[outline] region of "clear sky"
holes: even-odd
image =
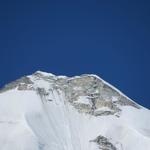
[[[127,0],[125,1],[105,0],[55,0],[2,0],[0,2],[0,86],[1,86],[24,75],[33,73],[37,70],[41,70],[59,75],[65,75],[69,76],[78,75],[85,73],[92,73],[98,75],[121,90],[128,96],[137,102],[149,108],[150,108],[150,1],[140,0]]]

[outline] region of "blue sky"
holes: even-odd
[[[99,75],[104,79],[118,88],[131,98],[148,108],[150,108],[150,36],[150,2],[145,0],[135,1],[131,0],[129,1],[89,0],[70,0],[66,1],[58,0],[54,1],[48,0],[28,0],[24,1],[14,0],[2,0],[0,6],[0,86],[1,86],[24,75],[33,73],[37,70],[41,70],[53,73],[57,75],[61,74],[70,76],[83,74],[84,73],[91,73]]]

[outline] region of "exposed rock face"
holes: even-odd
[[[102,150],[117,150],[117,148],[110,142],[109,141],[106,137],[100,136],[99,136],[94,140],[91,142],[95,142],[99,145],[99,149]]]
[[[0,90],[0,92],[5,92],[5,91],[17,88],[19,90],[32,90],[33,88],[32,87],[33,83],[30,79],[29,77],[23,77],[6,85],[5,86],[4,88]]]
[[[49,74],[42,74],[44,73],[38,71],[31,76],[23,77],[5,86],[0,92],[4,92],[4,91],[16,88],[19,90],[36,90],[41,97],[47,97],[52,89],[54,89],[59,92],[62,91],[65,95],[66,99],[80,112],[88,113],[96,116],[107,115],[111,115],[116,114],[117,117],[120,111],[120,110],[118,106],[124,106],[129,105],[137,108],[141,108],[139,106],[127,97],[107,83],[98,77],[94,75],[84,75],[72,77],[71,78],[62,76],[57,76]],[[46,81],[44,82],[48,85],[48,89],[40,88],[34,83],[36,83],[42,81]],[[47,98],[47,100],[51,101],[54,99],[49,99]]]

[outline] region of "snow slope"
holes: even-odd
[[[69,78],[64,76],[56,76],[48,73],[40,72],[36,72],[35,74],[14,82],[6,86],[0,93],[0,150],[150,150],[150,111],[147,109],[142,107],[135,103],[135,104],[128,102],[128,97],[126,97],[128,104],[116,103],[117,99],[114,98],[114,92],[111,100],[109,101],[108,97],[110,97],[110,91],[106,93],[108,90],[101,90],[95,94],[100,93],[104,98],[102,100],[98,98],[101,102],[100,104],[93,107],[93,99],[90,101],[89,95],[83,95],[82,90],[87,86],[91,87],[91,79],[90,75]],[[122,96],[121,92],[111,86],[115,93],[118,93]],[[72,87],[75,91],[72,97],[68,97],[72,91]],[[67,84],[71,79],[71,86],[67,89]],[[95,111],[101,111],[100,115],[95,115]],[[78,82],[78,79],[82,79],[86,76],[85,80]],[[93,95],[92,87],[90,88],[89,92]],[[68,98],[74,99],[79,98],[74,102]],[[94,92],[101,88],[100,84],[99,86]],[[108,83],[104,82],[104,86]],[[102,79],[99,78],[97,82]],[[114,113],[108,113],[110,111]],[[85,87],[82,85],[85,84]]]

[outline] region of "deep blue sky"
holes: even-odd
[[[41,70],[57,74],[72,76],[87,73],[92,73],[98,75],[118,88],[135,101],[149,108],[150,108],[150,2],[143,0],[116,1],[104,0],[67,0],[69,1],[61,0],[24,0],[1,0],[0,3],[0,86],[1,86],[24,75],[32,73],[37,70]]]

